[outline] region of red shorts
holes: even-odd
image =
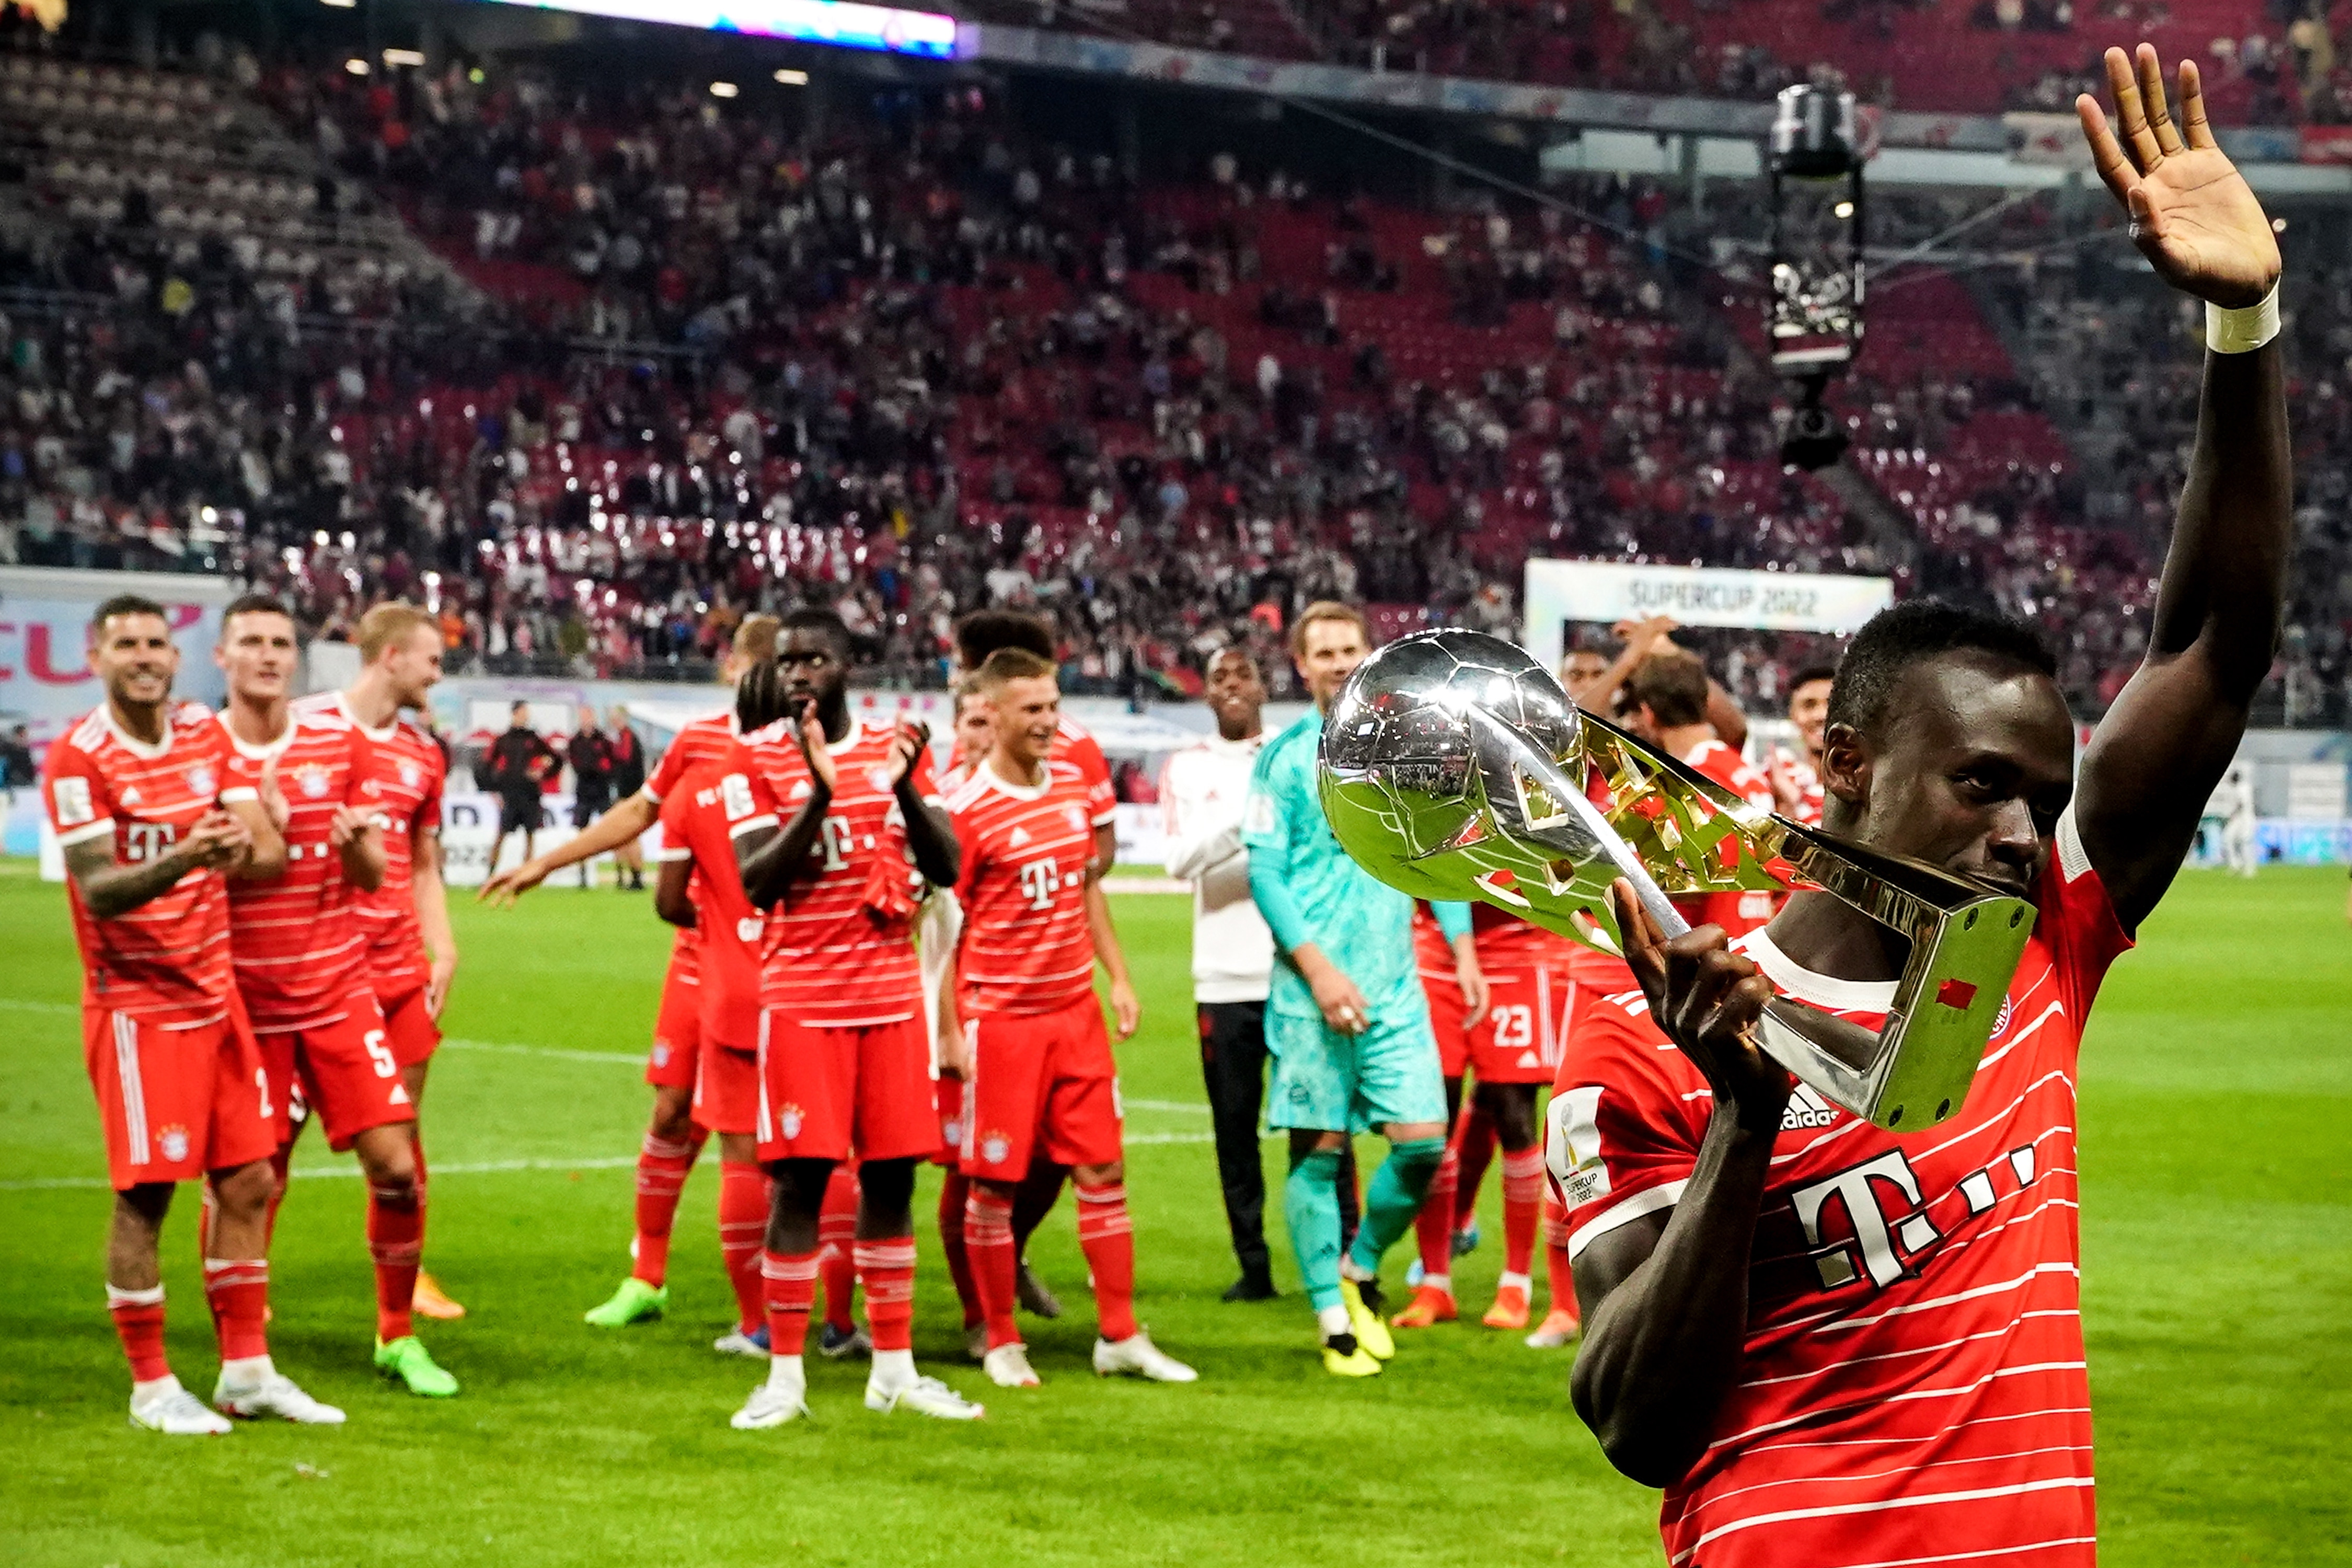
[[[1486,1025],[1470,1035],[1470,1063],[1478,1082],[1550,1085],[1560,1062],[1577,991],[1564,964],[1537,963],[1519,969],[1489,973],[1490,998]]]
[[[1471,1021],[1457,977],[1451,973],[1439,976],[1424,973],[1419,976],[1430,1008],[1433,1031],[1438,1045],[1443,1077],[1450,1080],[1463,1078],[1475,1055],[1476,1042],[1487,1033],[1484,1021]]]
[[[715,1133],[747,1135],[756,1132],[761,1075],[756,1052],[721,1045],[707,1036],[699,1045],[698,1074],[695,1080],[691,1113],[696,1123]]]
[[[292,1106],[297,1097],[320,1118],[331,1151],[346,1151],[359,1133],[373,1127],[415,1121],[415,1108],[404,1089],[383,1018],[373,994],[362,989],[348,1000],[346,1016],[336,1022],[258,1035],[275,1100]]]
[[[938,1149],[940,1125],[929,1069],[928,1029],[921,1016],[884,1024],[838,1027],[803,1024],[775,1009],[763,1009],[759,1056],[758,1153],[762,1162],[789,1158],[845,1159],[853,1150],[861,1161],[930,1157]]]
[[[940,1145],[931,1157],[935,1164],[953,1169],[960,1161],[963,1138],[965,1087],[961,1079],[942,1074],[933,1084],[939,1123]]]
[[[1025,1176],[1037,1150],[1054,1163],[1068,1166],[1108,1164],[1123,1157],[1122,1118],[1115,1065],[1099,1001],[1091,994],[1055,1012],[1037,1015],[979,1014],[965,1017],[970,1059],[961,1169],[970,1178],[1016,1183]]]
[[[431,1059],[443,1036],[426,1006],[426,988],[421,985],[394,995],[377,997],[386,1037],[395,1064],[402,1068],[420,1065]]]
[[[191,1026],[166,1016],[138,1016],[84,1003],[85,1060],[100,1108],[112,1185],[118,1192],[143,1184],[188,1181],[268,1158],[280,1142],[287,1124],[285,1100],[276,1092],[241,1005],[232,998],[227,1016]]]
[[[644,1079],[654,1086],[692,1089],[696,1084],[698,1067],[700,993],[697,980],[677,978],[674,969],[666,981]]]

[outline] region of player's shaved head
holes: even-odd
[[[2054,679],[2057,661],[2037,630],[2025,622],[1933,598],[1911,599],[1877,614],[1857,633],[1834,677],[1826,721],[1873,735],[1880,731],[1906,671],[1923,661],[1948,656],[1972,657],[1992,666],[2033,671]]]

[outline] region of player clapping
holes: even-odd
[[[996,709],[992,750],[950,802],[963,861],[956,889],[966,917],[958,956],[958,1002],[969,1062],[961,1170],[971,1184],[965,1238],[987,1328],[986,1372],[1001,1387],[1037,1384],[1013,1318],[1016,1260],[1012,1204],[1036,1151],[1072,1169],[1078,1197],[1080,1242],[1092,1273],[1100,1328],[1092,1360],[1097,1374],[1131,1373],[1163,1382],[1192,1382],[1198,1374],[1156,1348],[1133,1316],[1134,1252],[1126,1195],[1116,1068],[1092,979],[1098,960],[1108,973],[1120,1039],[1131,1037],[1140,1017],[1093,854],[1097,811],[1080,770],[1052,756],[1061,707],[1054,664],[1023,648],[1003,648],[987,658],[976,677]]]
[[[51,746],[42,784],[45,805],[66,861],[76,933],[86,973],[83,1006],[85,1057],[100,1112],[115,1201],[108,1249],[107,1300],[131,1368],[131,1423],[168,1435],[223,1434],[231,1424],[184,1390],[171,1372],[164,1350],[159,1235],[178,1183],[209,1177],[215,1206],[203,1269],[223,1361],[213,1401],[233,1414],[332,1425],[344,1419],[276,1371],[268,1350],[267,1213],[284,1114],[234,985],[225,875],[274,875],[284,864],[284,845],[254,788],[229,783],[227,740],[205,710],[170,700],[179,658],[163,606],[131,595],[101,604],[91,626],[90,664],[107,700]]]
[[[940,1148],[921,979],[911,938],[915,903],[908,865],[937,886],[956,881],[958,843],[937,797],[919,727],[864,725],[845,701],[851,637],[836,616],[805,609],[783,617],[774,662],[745,677],[751,695],[797,715],[749,738],[722,789],[744,888],[755,906],[771,910],[763,934],[755,1120],[758,1152],[775,1182],[762,1259],[771,1374],[730,1420],[739,1430],[772,1427],[806,1415],[803,1349],[819,1265],[819,1215],[835,1171],[856,1150],[862,1190],[854,1246],[874,1350],[865,1404],[880,1413],[903,1407],[944,1419],[977,1419],[983,1409],[916,1369],[911,1344],[915,1258],[911,1204],[916,1165]]]

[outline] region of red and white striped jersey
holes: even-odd
[[[693,767],[705,763],[725,763],[739,742],[739,731],[732,710],[691,720],[678,730],[642,794],[657,807]],[[669,976],[674,981],[691,984],[699,973],[697,928],[678,928],[674,938]],[[688,885],[688,900],[699,906],[703,893],[698,867]]]
[[[446,765],[438,743],[423,727],[402,716],[380,729],[362,725],[340,692],[323,692],[299,700],[292,705],[297,715],[329,713],[354,726],[370,748],[373,787],[362,791],[383,822],[386,875],[378,890],[356,896],[356,914],[369,939],[367,966],[372,988],[380,999],[396,998],[426,984],[429,966],[417,912],[414,872],[419,839],[439,835]]]
[[[1825,787],[1818,773],[1810,763],[1796,757],[1786,757],[1785,766],[1799,793],[1799,800],[1792,818],[1801,825],[1819,828],[1822,826],[1825,809]]]
[[[1964,1109],[1943,1125],[1906,1135],[1877,1130],[1800,1084],[1783,1117],[1753,1243],[1745,1362],[1699,1463],[1664,1493],[1661,1531],[1676,1568],[1843,1568],[1932,1562],[2088,1567],[2095,1562],[2090,1408],[2079,1308],[2075,1071],[2083,1024],[2110,963],[2130,945],[2068,813],[2035,894],[2040,914]],[[1691,1174],[1713,1104],[1706,1080],[1653,1023],[1639,992],[1611,997],[1568,1050],[1549,1118],[1548,1165],[1568,1211],[1572,1257],[1617,1226],[1674,1205]],[[1800,969],[1760,931],[1737,942],[1783,994],[1875,1028],[1894,986],[1839,981]]]
[[[923,1013],[922,982],[912,942],[914,903],[904,818],[890,775],[897,726],[867,727],[853,712],[848,734],[827,748],[837,773],[822,832],[812,846],[805,871],[793,879],[767,920],[761,975],[761,1005],[806,1025],[856,1026],[912,1019]],[[788,721],[760,731],[748,744],[754,812],[730,827],[735,836],[787,823],[811,794],[813,784],[796,736]],[[912,784],[919,799],[939,800],[927,752],[917,754]]]
[[[1058,760],[1047,763],[1045,782],[1031,788],[1008,784],[985,763],[948,800],[961,853],[961,873],[956,890],[965,919],[957,959],[961,1012],[1030,1015],[1056,1011],[1092,993],[1096,956],[1085,905],[1094,851],[1093,789],[1076,764]]]
[[[757,1047],[765,919],[751,903],[736,867],[731,824],[756,813],[748,750],[738,743],[725,763],[703,762],[683,773],[661,805],[662,847],[658,859],[691,861],[698,938],[687,973],[700,987],[699,1022],[703,1034],[725,1046],[749,1052]]]
[[[1777,911],[1782,896],[1769,891],[1751,889],[1675,899],[1675,907],[1693,926],[1714,922],[1735,938],[1763,926]],[[1711,737],[1682,759],[1686,764],[1763,810],[1774,809],[1775,800],[1769,779],[1737,751]]]
[[[1097,823],[1114,820],[1117,799],[1111,771],[1101,747],[1090,732],[1066,715],[1061,718],[1055,740],[1047,756],[1050,763],[1066,763],[1077,769],[1087,786],[1088,816]],[[960,776],[968,779],[986,759],[966,757],[959,741],[950,750],[949,772],[942,776],[942,784]]]
[[[256,791],[228,779],[226,742],[209,710],[188,702],[168,715],[161,741],[150,746],[121,731],[102,705],[50,744],[41,786],[50,825],[63,848],[110,836],[117,862],[134,865],[160,858],[215,806],[258,798]],[[88,910],[77,885],[68,880],[70,904],[86,976],[85,1005],[159,1020],[164,1026],[201,1025],[226,1016],[233,991],[226,880],[217,870],[185,873],[167,892],[124,914],[100,920]]]
[[[344,805],[373,812],[373,751],[358,726],[337,712],[315,709],[289,713],[286,732],[272,745],[248,745],[233,734],[226,713],[214,716],[227,744],[226,774],[236,785],[258,791],[265,770],[271,769],[289,816],[282,830],[289,861],[281,876],[266,881],[230,879],[228,892],[233,928],[231,952],[237,984],[256,1032],[271,1033],[331,1023],[343,1017],[352,991],[366,989],[369,934],[357,917],[362,893],[345,879],[340,854],[329,841],[332,819]]]

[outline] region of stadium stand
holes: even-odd
[[[204,212],[283,215],[259,258],[211,226],[138,222],[123,185],[47,166],[0,260],[12,395],[0,438],[1,552],[38,563],[222,568],[289,595],[328,637],[387,594],[433,603],[460,668],[697,676],[742,613],[808,597],[841,606],[873,679],[936,684],[954,615],[985,602],[1031,603],[1055,615],[1081,688],[1190,691],[1209,652],[1237,639],[1273,656],[1288,610],[1327,594],[1369,600],[1386,630],[1438,620],[1508,627],[1528,552],[1894,574],[1901,586],[1984,594],[2062,632],[2069,690],[2087,711],[2104,705],[2136,656],[2161,518],[2095,500],[2048,375],[1958,279],[1923,268],[1874,296],[1870,347],[1843,402],[1883,528],[1815,478],[1782,470],[1737,245],[1709,271],[1689,258],[1702,220],[1664,188],[1597,177],[1564,189],[1568,205],[1438,212],[1310,191],[1278,169],[1219,155],[1192,179],[1130,183],[1106,156],[1032,142],[979,91],[939,91],[892,117],[837,117],[807,143],[682,81],[591,87],[542,68],[369,78],[226,53],[206,72],[142,72],[140,102],[200,107],[175,136],[235,187]],[[2341,566],[2305,600],[2312,713],[2342,704]],[[1743,636],[1709,644],[1745,699],[1773,705],[1803,641]],[[79,68],[0,55],[0,85]],[[358,233],[378,265],[364,289],[340,258]],[[1717,207],[1704,221],[1735,240],[1753,215]],[[286,200],[303,174],[335,222]],[[2340,417],[2305,439],[2348,449]]]

